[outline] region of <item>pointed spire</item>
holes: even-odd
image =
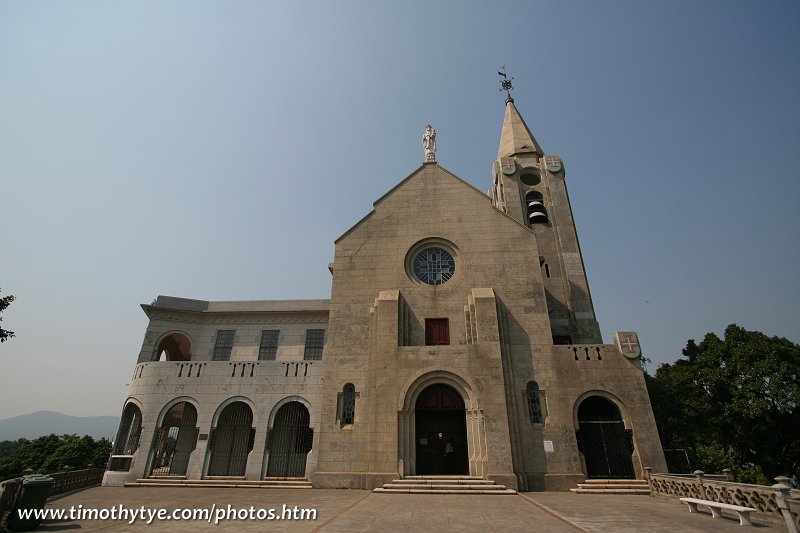
[[[509,95],[506,101],[506,108],[500,140],[498,153],[498,157],[508,157],[520,153],[537,153],[542,156],[544,153],[519,113],[514,104],[514,100]]]

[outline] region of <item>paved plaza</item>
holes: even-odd
[[[155,520],[150,524],[139,522],[132,524],[118,520],[45,520],[39,531],[93,531],[102,530],[125,531],[252,531],[349,533],[354,532],[528,532],[532,531],[555,532],[672,532],[743,531],[735,517],[713,519],[707,510],[700,514],[690,514],[685,506],[678,502],[642,496],[578,495],[566,493],[529,493],[507,496],[402,494],[392,495],[359,490],[316,489],[312,490],[261,489],[145,488],[96,487],[53,500],[47,506],[55,509],[75,507],[106,509],[123,505],[129,508],[163,508],[171,510],[182,508],[227,508],[228,504],[238,509],[283,509],[283,506],[317,510],[316,520],[225,520],[216,525],[202,521]],[[753,529],[760,531],[784,531],[782,526],[757,523]]]

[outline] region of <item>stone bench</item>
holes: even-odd
[[[693,498],[680,498],[680,500],[688,505],[690,512],[698,512],[697,504],[704,505],[709,507],[714,518],[718,518],[722,516],[720,511],[723,509],[734,511],[738,514],[741,526],[748,526],[752,525],[750,518],[750,513],[757,512],[757,509],[735,505],[711,501]]]

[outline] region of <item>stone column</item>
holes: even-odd
[[[789,478],[785,476],[779,476],[775,478],[776,484],[771,487],[776,491],[776,500],[787,529],[788,533],[800,533],[795,516],[792,512],[789,505],[790,493],[791,488],[789,484]]]
[[[700,470],[697,470],[692,473],[695,475],[696,481],[700,491],[701,499],[707,499],[705,487],[703,481],[704,472]]]

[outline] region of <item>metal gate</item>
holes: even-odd
[[[238,401],[230,404],[223,409],[219,416],[216,428],[212,429],[210,440],[210,447],[211,453],[208,472],[209,476],[245,476],[248,454],[252,451],[255,431],[252,427],[253,415],[251,408],[243,402]]]
[[[310,427],[310,417],[307,408],[299,402],[293,401],[282,406],[276,414],[273,426],[269,432],[267,440],[267,448],[269,455],[266,477],[305,477],[307,453],[312,449],[313,431]]]
[[[196,445],[198,432],[196,426],[197,412],[194,406],[187,402],[181,402],[170,408],[164,418],[161,426],[155,435],[152,447],[153,458],[150,472],[150,476],[169,475],[186,475],[190,456]]]
[[[633,450],[630,442],[630,435],[621,421],[580,421],[578,435],[579,450],[584,454],[588,478],[635,478],[634,474],[631,456]]]
[[[578,429],[576,433],[579,450],[584,454],[588,478],[635,478],[632,460],[633,446],[632,433],[625,428],[618,409],[611,401],[599,396],[590,396],[581,403],[578,412]]]
[[[142,417],[140,409],[134,403],[130,403],[124,408],[122,419],[120,425],[114,444],[113,455],[131,455],[138,449],[142,428]]]

